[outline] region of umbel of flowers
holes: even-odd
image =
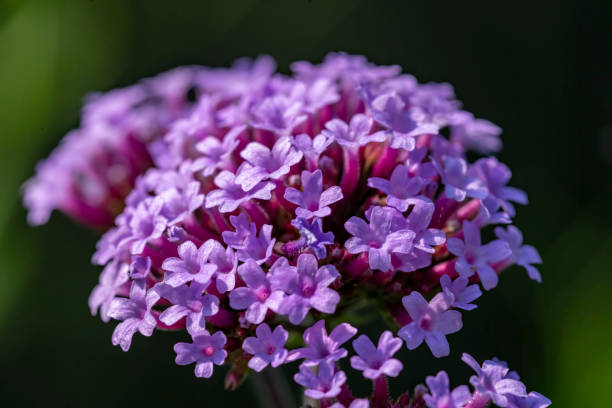
[[[508,185],[512,172],[491,154],[500,149],[499,127],[462,109],[449,84],[421,84],[395,66],[375,66],[359,56],[329,54],[321,65],[299,62],[292,64],[293,77],[274,73],[274,63],[265,56],[251,63],[241,59],[232,69],[185,68],[103,96],[86,105],[82,128],[69,135],[24,188],[31,222],[42,223],[56,207],[89,224],[104,225],[131,186],[120,215],[98,243],[93,262],[105,266],[89,300],[92,313],[119,321],[111,342],[127,351],[136,332],[150,337],[156,329],[185,332],[173,348],[179,365],[195,364],[195,376],[209,378],[217,365],[228,365],[227,387],[235,387],[249,370],[258,371],[296,361],[302,362],[294,378],[321,407],[471,407],[547,407],[551,401],[536,392],[528,392],[516,373],[496,358],[480,364],[466,353],[462,359],[476,371],[469,384],[450,390],[448,376],[442,371],[409,394],[389,396],[386,378],[398,376],[404,365],[393,356],[403,345],[411,350],[425,344],[436,358],[450,354],[447,336],[462,329],[462,311],[471,311],[482,292],[496,288],[500,271],[515,263],[525,268],[530,278],[540,282],[538,251],[523,242],[521,232],[511,224],[516,204],[527,204],[526,193]],[[372,299],[390,327],[374,342],[347,321],[330,328],[326,318],[342,319],[359,299]],[[337,362],[349,356],[348,344],[354,352],[349,365],[374,383],[371,396],[353,395]],[[303,337],[303,347],[287,349],[290,332]],[[497,239],[483,243],[481,230],[492,229]],[[470,164],[466,152],[484,155]]]

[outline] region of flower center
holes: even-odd
[[[194,312],[200,312],[202,309],[202,304],[200,301],[194,300],[188,300],[186,303],[188,308]]]
[[[302,279],[300,291],[301,291],[302,296],[307,297],[311,297],[315,292],[315,284],[312,278],[308,277],[306,277]]]
[[[256,295],[259,302],[265,302],[270,295],[270,292],[268,288],[267,287],[263,287],[258,290],[257,289]]]
[[[423,316],[419,323],[420,328],[425,331],[430,331],[432,326],[432,320],[431,316],[427,315]]]
[[[215,350],[214,349],[212,346],[207,346],[202,349],[202,353],[207,357],[211,357],[214,353]]]
[[[267,345],[265,349],[265,353],[268,355],[272,355],[275,352],[276,348],[275,346],[270,344],[271,345]]]

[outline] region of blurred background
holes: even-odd
[[[209,381],[195,379],[192,367],[178,367],[173,363],[176,334],[162,332],[148,339],[137,335],[128,354],[111,345],[112,325],[90,316],[86,300],[100,272],[88,262],[98,236],[57,213],[44,227],[28,228],[20,201],[19,186],[32,174],[35,163],[47,155],[69,129],[77,126],[82,98],[86,92],[124,86],[180,64],[229,65],[234,58],[268,53],[276,58],[281,72],[288,72],[289,62],[300,59],[319,62],[329,50],[363,54],[378,64],[399,64],[422,81],[449,81],[468,110],[503,127],[504,148],[499,157],[513,168],[513,184],[528,191],[531,205],[520,208],[516,223],[524,231],[526,242],[537,246],[544,260],[542,285],[529,280],[520,267],[505,272],[497,289],[482,296],[477,310],[464,314],[464,330],[450,337],[452,356],[436,361],[425,347],[401,356],[406,366],[402,377],[391,382],[396,392],[410,388],[440,369],[448,370],[453,384],[466,383],[471,371],[459,361],[463,350],[481,359],[499,356],[520,373],[527,386],[551,398],[556,407],[612,407],[612,207],[612,56],[609,3],[591,1],[433,2],[333,0],[185,2],[105,0],[0,0],[0,269],[0,406],[124,407],[145,406],[254,406],[252,384],[248,381],[238,392],[224,392],[220,373]]]

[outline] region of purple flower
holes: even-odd
[[[429,393],[423,396],[428,408],[462,408],[471,398],[471,394],[467,386],[463,385],[459,386],[450,392],[449,378],[445,371],[441,371],[434,377],[429,375],[426,379],[426,383],[429,389]]]
[[[410,204],[410,199],[417,195],[421,190],[424,184],[424,180],[419,177],[412,177],[409,175],[410,171],[408,167],[404,165],[397,165],[393,171],[389,180],[376,177],[372,177],[368,179],[368,186],[375,188],[387,194],[386,204],[397,209],[402,212],[406,211]]]
[[[458,257],[455,268],[459,275],[468,278],[475,273],[477,273],[485,290],[489,290],[497,286],[498,280],[498,276],[496,272],[489,264],[498,262],[511,256],[512,252],[507,242],[500,240],[493,241],[483,246],[481,242],[480,230],[475,224],[469,221],[463,221],[463,229],[464,239],[463,241],[457,238],[449,238],[447,242],[447,247],[450,252]]]
[[[400,213],[393,208],[375,206],[366,215],[369,225],[362,218],[352,217],[344,224],[346,230],[354,236],[345,243],[345,247],[349,253],[356,254],[368,251],[370,268],[385,271],[392,269],[391,260],[391,255],[395,253],[409,253],[412,249],[415,232],[404,228],[401,224],[405,221]]]
[[[409,214],[406,218],[402,228],[407,229],[415,233],[412,250],[408,253],[395,253],[392,257],[393,264],[398,269],[405,272],[411,272],[428,266],[431,262],[431,256],[435,251],[434,246],[442,245],[446,240],[446,236],[444,232],[440,230],[428,227],[431,221],[435,208],[434,202],[423,196],[405,200],[413,206]]]
[[[246,239],[243,248],[237,250],[237,256],[239,260],[244,262],[250,259],[254,260],[259,264],[264,263],[271,255],[276,239],[271,237],[272,231],[272,225],[263,225],[258,235],[254,234],[250,234]]]
[[[320,363],[316,374],[306,364],[302,364],[299,369],[299,373],[295,374],[294,379],[298,384],[306,388],[305,395],[309,397],[317,400],[325,398],[332,398],[338,395],[341,391],[341,387],[346,381],[346,374],[342,371],[335,372],[335,363],[328,361]]]
[[[509,370],[507,366],[503,363],[490,360],[486,360],[481,367],[473,357],[464,352],[462,359],[466,364],[476,371],[477,375],[470,378],[470,382],[477,392],[488,396],[497,406],[504,407],[509,406],[508,401],[508,396],[513,395],[517,397],[525,397],[527,396],[524,384],[516,379],[512,378],[508,378]]]
[[[380,337],[377,346],[374,345],[367,335],[360,335],[352,344],[358,356],[353,356],[350,360],[352,368],[363,372],[363,377],[374,380],[382,375],[395,377],[399,374],[403,367],[402,363],[399,360],[391,357],[401,348],[402,343],[401,339],[394,337],[390,331],[384,331]]]
[[[333,138],[321,133],[317,135],[313,138],[310,135],[302,133],[292,137],[292,143],[295,148],[303,153],[307,157],[315,159],[333,143]]]
[[[298,163],[303,157],[302,152],[294,148],[289,137],[285,136],[277,140],[272,149],[272,150],[257,142],[252,142],[247,145],[245,149],[240,152],[241,157],[245,159],[247,163],[243,165],[240,172],[236,176],[235,183],[240,184],[243,190],[248,191],[252,190],[255,186],[263,180],[270,179],[278,179],[289,173],[291,166]]]
[[[245,168],[245,163],[237,171],[238,176],[227,170],[221,171],[215,178],[215,183],[219,188],[208,193],[205,204],[206,208],[218,207],[221,213],[230,212],[234,211],[241,205],[253,199],[269,200],[271,197],[271,192],[275,187],[274,183],[270,182],[260,182],[254,185],[252,189],[244,191],[240,184],[236,183],[236,179]]]
[[[293,89],[292,97],[298,100],[302,100],[304,105],[304,110],[308,113],[313,114],[320,109],[326,106],[336,102],[340,99],[336,84],[332,81],[326,78],[319,78],[307,85],[301,82],[298,82]]]
[[[143,279],[148,277],[151,269],[152,263],[151,259],[148,257],[136,256],[132,256],[132,261],[130,265],[130,271],[129,275],[131,279]]]
[[[259,264],[264,263],[271,255],[276,239],[271,237],[272,229],[272,225],[263,225],[258,235],[257,231],[257,227],[255,223],[250,223],[246,215],[242,213],[238,216],[231,216],[230,220],[236,231],[224,231],[222,234],[223,240],[231,247],[237,250],[237,256],[239,260],[245,262],[249,259],[253,259]]]
[[[238,267],[238,273],[247,286],[236,288],[230,292],[229,298],[231,308],[238,310],[247,309],[245,316],[247,321],[254,324],[258,324],[262,322],[268,310],[277,311],[280,304],[284,296],[282,290],[273,290],[268,276],[254,260],[250,259],[246,262]]]
[[[159,319],[161,322],[169,326],[177,322],[183,317],[187,317],[187,327],[191,331],[198,331],[204,329],[206,324],[205,317],[215,315],[219,309],[219,300],[215,295],[203,294],[209,284],[204,284],[194,281],[189,286],[185,285],[175,287],[162,283],[156,285],[153,290],[161,297],[169,301],[173,305],[166,309],[160,314]]]
[[[531,264],[541,264],[542,260],[536,248],[530,245],[522,245],[523,239],[521,231],[516,226],[508,226],[506,230],[500,227],[495,228],[495,233],[497,237],[506,242],[507,242],[512,252],[512,254],[510,258],[511,262],[518,264],[526,269],[530,278],[540,283],[541,283],[541,273]]]
[[[469,310],[474,310],[477,306],[471,303],[482,295],[482,292],[477,284],[467,286],[470,280],[466,277],[459,277],[451,282],[451,278],[447,275],[443,275],[440,279],[440,283],[444,294],[450,299],[452,299],[451,304],[448,306],[470,311]]]
[[[457,311],[447,309],[443,294],[439,294],[434,297],[429,304],[427,302],[420,293],[415,291],[409,295],[402,298],[403,305],[413,321],[400,329],[398,335],[405,340],[408,349],[412,350],[416,348],[425,340],[433,355],[438,358],[444,356],[449,355],[450,351],[448,342],[445,336],[460,330],[462,326],[461,314]]]
[[[108,313],[111,304],[117,293],[121,287],[125,286],[129,279],[129,266],[123,262],[117,260],[113,260],[106,265],[100,275],[98,285],[92,291],[89,297],[88,302],[92,316],[95,315],[99,308],[102,321],[107,322],[111,319]]]
[[[536,392],[531,392],[525,397],[519,397],[512,395],[507,395],[508,403],[508,408],[545,408],[551,405],[551,401],[544,396]]]
[[[112,337],[112,345],[120,345],[123,351],[127,351],[130,347],[133,335],[138,331],[144,336],[148,337],[152,335],[153,331],[156,326],[156,320],[151,311],[152,306],[159,300],[158,294],[153,291],[146,291],[146,284],[144,279],[139,279],[132,282],[129,298],[114,298],[111,303],[107,315],[114,319],[123,321],[115,328]]]
[[[347,323],[343,323],[335,327],[329,335],[327,333],[324,320],[320,320],[304,331],[303,338],[307,347],[300,348],[290,351],[287,361],[290,362],[300,359],[305,359],[304,366],[314,366],[326,361],[335,362],[345,357],[348,353],[346,349],[339,347],[357,333],[357,329]]]
[[[423,122],[423,114],[416,109],[405,109],[406,105],[402,100],[395,92],[390,92],[382,95],[373,100],[371,105],[372,116],[374,120],[386,128],[391,135],[391,147],[397,149],[404,149],[410,151],[415,148],[415,141],[413,137],[424,134],[437,134],[439,129],[435,124]]]
[[[426,162],[422,162],[426,157],[428,153],[427,147],[423,146],[414,149],[408,153],[408,158],[405,163],[409,170],[409,175],[412,177],[420,177],[424,179],[431,179],[435,177],[437,173],[435,166],[432,161]],[[427,180],[423,181],[427,183],[431,181]]]
[[[318,259],[322,259],[325,258],[327,253],[325,245],[330,245],[334,244],[334,234],[331,232],[322,232],[322,221],[319,217],[314,219],[309,223],[305,218],[296,218],[291,221],[291,223],[300,233],[300,244],[313,250]]]
[[[175,361],[179,365],[186,365],[196,362],[195,373],[196,377],[205,378],[211,378],[213,371],[213,364],[220,365],[224,362],[227,356],[227,352],[223,348],[226,342],[226,337],[222,332],[218,331],[211,335],[206,330],[192,335],[193,343],[176,343],[173,348],[177,355]]]
[[[327,287],[340,276],[334,265],[325,265],[319,268],[317,260],[314,255],[304,253],[299,256],[297,262],[297,267],[291,266],[286,262],[277,262],[271,272],[270,280],[274,288],[284,291],[287,295],[279,306],[278,313],[288,315],[291,323],[297,325],[303,321],[311,308],[327,314],[333,314],[340,299],[339,293]]]
[[[161,196],[156,198],[142,202],[135,208],[129,223],[131,234],[129,241],[131,244],[131,250],[132,254],[137,254],[142,253],[147,243],[160,237],[166,228],[167,223],[167,219],[160,214],[164,204]]]
[[[196,149],[202,154],[192,163],[192,171],[202,171],[202,175],[206,177],[211,175],[219,168],[223,168],[224,165],[230,161],[232,153],[240,143],[237,138],[246,128],[243,124],[232,128],[220,141],[218,137],[208,136],[197,144]]]
[[[306,120],[307,116],[302,113],[303,107],[303,103],[299,101],[289,98],[283,95],[277,95],[263,99],[260,103],[253,107],[251,112],[253,117],[251,124],[254,128],[267,130],[281,134],[288,135],[297,126]]]
[[[204,201],[204,195],[199,193],[200,187],[200,183],[196,181],[193,181],[184,189],[171,188],[163,192],[158,196],[163,199],[164,205],[161,213],[168,221],[168,225],[171,226],[175,225],[183,221],[186,217],[197,209],[201,207]]]
[[[484,205],[490,213],[494,213],[500,206],[510,217],[514,217],[516,213],[515,209],[511,202],[516,202],[522,204],[527,204],[528,200],[525,192],[516,188],[507,186],[507,184],[511,177],[511,170],[505,165],[493,157],[479,159],[469,168],[469,174],[480,179],[488,190],[489,194],[483,202]]]
[[[445,157],[443,161],[444,167],[442,168],[439,163],[433,161],[441,177],[442,181],[445,186],[445,195],[449,198],[459,201],[463,201],[467,197],[471,197],[481,199],[485,199],[489,193],[482,180],[468,173],[468,165],[464,159],[455,157]]]
[[[323,191],[322,184],[323,179],[321,169],[314,172],[302,171],[301,178],[303,192],[291,187],[286,189],[284,196],[286,200],[299,206],[295,211],[297,216],[305,219],[309,219],[313,217],[325,217],[331,213],[331,208],[328,206],[343,199],[341,188],[337,186],[333,186]]]
[[[450,138],[453,143],[459,144],[465,148],[484,154],[499,151],[502,147],[502,143],[500,139],[500,135],[502,131],[498,126],[484,119],[477,119],[469,112],[461,111],[453,115]]]
[[[162,267],[166,272],[164,276],[164,283],[173,287],[177,287],[193,280],[194,281],[204,284],[208,283],[216,270],[216,266],[207,262],[207,247],[203,245],[198,249],[192,241],[186,241],[178,247],[178,252],[179,258],[168,258],[163,262]]]
[[[386,138],[383,134],[378,133],[370,134],[370,130],[372,126],[372,119],[362,114],[356,114],[351,120],[349,124],[339,119],[332,119],[325,124],[326,129],[322,131],[323,135],[334,140],[343,147],[350,149],[356,149],[371,142],[383,142]]]
[[[235,230],[236,231],[222,231],[222,238],[227,245],[235,249],[243,249],[247,238],[251,235],[257,235],[257,227],[254,223],[250,223],[246,214],[241,213],[237,216],[230,216],[229,218],[231,223]]]
[[[208,239],[203,245],[203,256],[207,259],[209,263],[214,264],[216,268],[214,276],[216,281],[216,288],[221,293],[225,293],[235,288],[235,274],[236,273],[238,260],[235,253],[230,247],[224,248],[222,244],[213,239]]]
[[[267,324],[263,323],[258,326],[256,330],[256,337],[249,337],[244,340],[242,347],[245,351],[254,356],[248,361],[248,366],[252,369],[259,372],[263,370],[269,364],[273,367],[277,367],[285,362],[288,352],[284,346],[288,338],[288,333],[280,324],[272,332]]]

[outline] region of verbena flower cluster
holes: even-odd
[[[528,391],[501,360],[485,361],[482,366],[466,353],[462,359],[477,372],[470,380],[473,392],[463,385],[450,391],[448,376],[442,371],[414,391],[392,399],[387,388],[387,377],[397,377],[404,365],[393,355],[404,345],[411,350],[425,344],[435,357],[450,355],[448,336],[462,329],[462,311],[471,311],[482,292],[496,288],[500,271],[515,263],[525,268],[530,278],[540,282],[538,251],[524,242],[520,231],[511,224],[516,204],[527,204],[526,193],[509,185],[511,170],[491,155],[501,148],[499,127],[462,109],[449,84],[421,83],[395,66],[375,66],[359,55],[329,54],[320,66],[298,61],[292,65],[293,77],[277,74],[272,59],[240,60],[231,69],[181,68],[124,89],[91,98],[84,109],[81,128],[71,133],[24,187],[30,222],[43,223],[55,207],[87,224],[104,227],[124,204],[125,208],[99,242],[92,261],[105,267],[88,301],[93,314],[119,321],[111,342],[127,351],[136,332],[150,337],[156,329],[183,331],[188,340],[174,345],[177,365],[195,364],[195,376],[209,378],[217,365],[228,365],[227,387],[235,387],[248,371],[302,361],[294,378],[321,407],[483,407],[491,402],[502,407],[547,407],[551,402],[538,393]],[[384,331],[376,343],[345,321],[327,332],[326,317],[340,319],[363,298],[375,302],[393,331]],[[353,396],[337,363],[350,354],[344,345],[352,339],[350,366],[374,382],[372,396]],[[289,334],[303,336],[303,347],[287,349]],[[480,232],[491,228],[497,238],[483,243]],[[467,151],[484,156],[469,163]]]

